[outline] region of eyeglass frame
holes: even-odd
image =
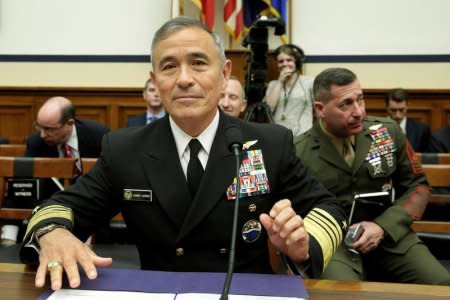
[[[44,131],[48,134],[51,135],[55,135],[57,131],[64,127],[67,124],[61,124],[61,126],[56,127],[52,127],[42,126],[40,125],[36,122],[34,122],[34,128],[39,131]]]

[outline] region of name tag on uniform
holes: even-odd
[[[127,201],[135,201],[152,202],[152,190],[148,190],[130,189],[124,189],[123,192],[123,199]]]

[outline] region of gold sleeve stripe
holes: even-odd
[[[60,218],[61,219],[66,219],[73,224],[73,214],[71,209],[67,207],[59,205],[51,205],[38,210],[33,214],[33,215],[29,222],[25,236],[27,236],[29,232],[35,225],[48,219]]]
[[[343,237],[341,228],[337,221],[327,212],[325,210],[318,208],[314,208],[304,219],[305,228],[309,234],[310,234],[316,239],[320,246],[322,250],[323,258],[323,270],[325,269],[331,259],[332,256],[341,242]]]
[[[338,238],[334,233],[333,235],[332,229],[330,229],[328,225],[323,222],[317,215],[318,214],[313,214],[308,217],[310,217],[310,221],[315,223],[316,226],[318,226],[323,229],[323,232],[319,233],[326,235],[326,239],[331,243],[332,250],[333,249],[337,248],[338,242]]]
[[[339,226],[337,231],[336,227],[331,225],[330,227],[330,224],[336,223],[335,219],[330,216],[329,214],[323,215],[316,211],[312,211],[312,213],[310,216],[312,220],[313,220],[325,229],[326,232],[329,236],[334,247],[338,248],[342,240],[342,231]]]
[[[320,245],[322,251],[323,261],[323,270],[328,263],[331,259],[332,255],[334,254],[335,248],[330,239],[328,234],[327,234],[325,229],[319,225],[314,221],[310,219],[305,219],[305,227],[308,233],[312,235]]]

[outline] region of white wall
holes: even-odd
[[[170,17],[170,1],[132,0],[0,0],[0,54],[67,55],[140,55],[150,54],[150,45],[153,32]]]
[[[316,55],[348,55],[371,54],[375,55],[394,54],[450,54],[450,1],[445,0],[299,0],[292,0],[292,40],[304,46],[309,54]]]

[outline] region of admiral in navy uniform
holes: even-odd
[[[142,268],[156,270],[225,272],[227,268],[234,201],[236,195],[234,155],[229,150],[226,134],[228,127],[235,126],[242,134],[244,143],[239,178],[241,182],[238,227],[242,233],[237,240],[236,272],[271,272],[267,243],[269,239],[276,249],[298,264],[310,262],[310,275],[318,277],[342,239],[346,215],[322,185],[306,175],[306,171],[295,154],[292,133],[281,126],[248,123],[220,112],[217,105],[231,71],[231,62],[226,59],[221,41],[200,22],[186,17],[180,17],[167,21],[155,34],[152,46],[153,70],[150,75],[157,87],[168,115],[146,126],[122,129],[107,134],[103,139],[101,156],[92,170],[67,190],[55,195],[36,210],[30,219],[21,253],[22,261],[29,263],[39,263],[35,283],[39,288],[45,284],[46,273],[50,273],[52,290],[60,289],[63,271],[67,274],[70,287],[77,287],[80,282],[78,264],[91,280],[97,277],[96,268],[109,265],[113,259],[98,256],[81,241],[87,238],[97,226],[121,212],[130,232],[134,234]],[[199,160],[204,170],[197,192],[188,186],[189,164]],[[191,158],[191,140],[197,140],[201,146],[198,155]]]
[[[322,275],[323,278],[337,280],[366,280],[445,284],[450,283],[450,276],[447,271],[433,256],[411,228],[413,221],[420,219],[430,197],[430,190],[423,171],[414,151],[395,121],[385,118],[365,117],[365,107],[362,89],[356,75],[349,70],[341,68],[331,68],[323,71],[316,78],[314,84],[315,108],[320,118],[313,128],[295,139],[297,153],[309,170],[309,174],[322,182],[329,191],[336,195],[337,201],[349,214],[354,194],[377,192],[392,186],[395,191],[395,202],[377,218],[361,222],[365,230],[360,239],[351,245],[360,255],[348,250],[345,244],[341,246]]]

